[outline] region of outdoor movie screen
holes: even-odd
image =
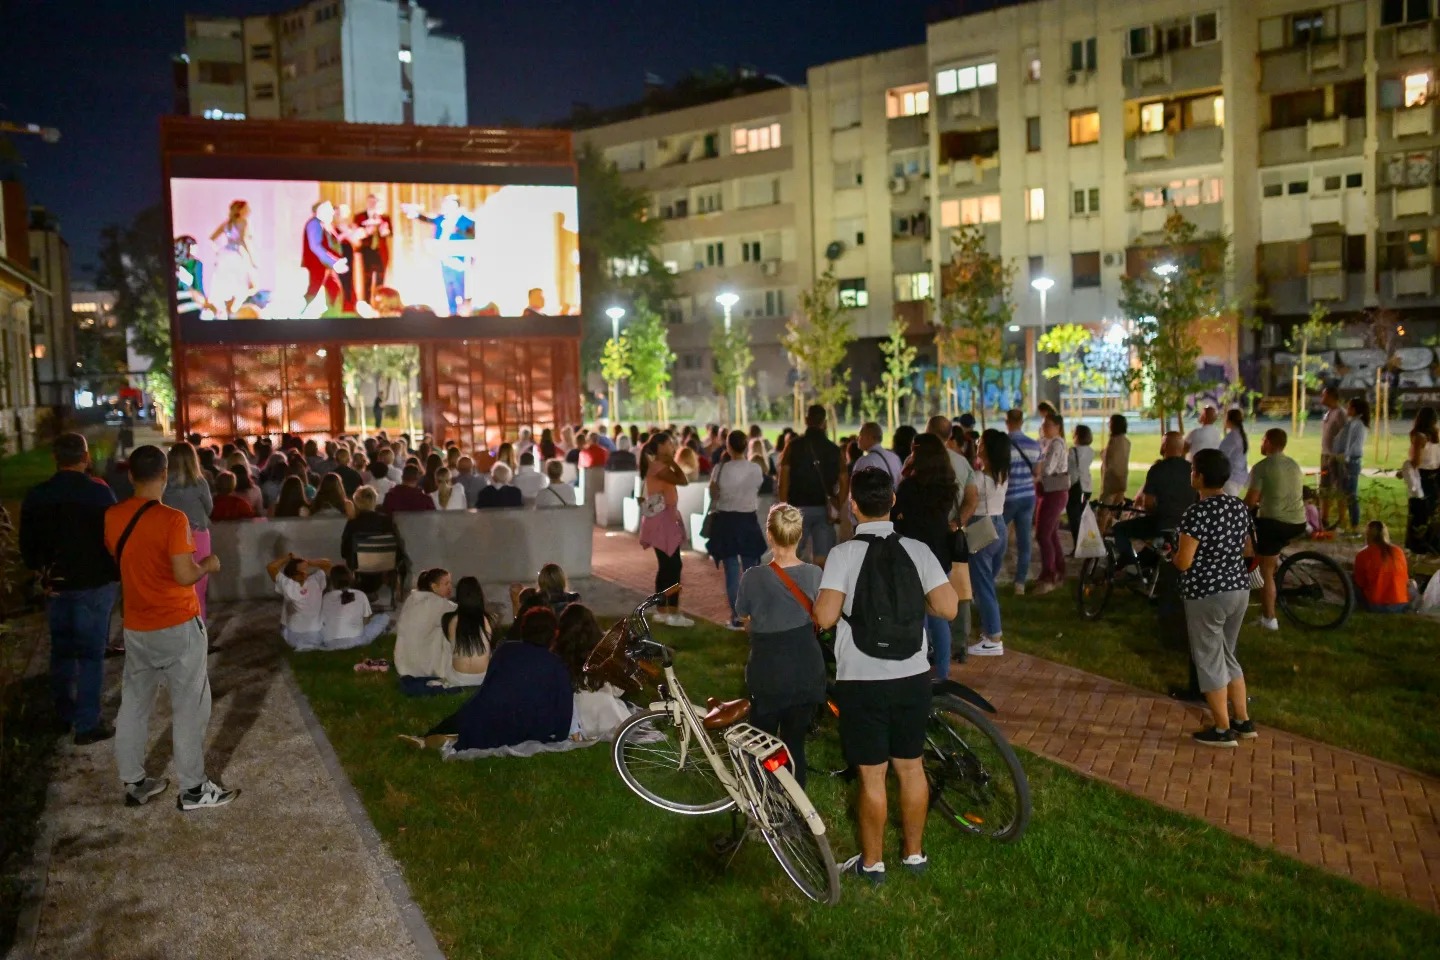
[[[482,184],[174,177],[169,182],[178,317],[184,339],[222,341],[273,339],[278,328],[301,339],[323,327],[332,335],[373,335],[388,328],[445,337],[473,334],[477,323],[460,318],[513,318],[521,329],[544,318],[580,315],[580,278],[576,188],[572,185],[509,183]]]

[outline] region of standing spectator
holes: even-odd
[[[1161,450],[1162,458],[1150,467],[1136,505],[1146,513],[1115,524],[1113,530],[1117,556],[1116,569],[1135,563],[1137,559],[1131,540],[1151,540],[1177,528],[1184,511],[1195,502],[1196,494],[1190,482],[1191,466],[1184,456],[1184,439],[1177,430],[1164,434]]]
[[[898,461],[902,463],[909,458],[917,432],[914,427],[907,424],[902,424],[893,431],[890,451],[896,456]]]
[[[260,485],[264,504],[267,509],[273,506],[279,497],[280,491],[288,473],[288,466],[284,457],[279,454],[273,454],[266,462],[262,475]]]
[[[1347,403],[1347,422],[1342,444],[1346,465],[1346,494],[1350,529],[1358,530],[1360,523],[1360,503],[1358,493],[1359,482],[1363,473],[1363,455],[1370,424],[1370,405],[1363,396],[1357,396]]]
[[[948,579],[953,562],[951,522],[962,493],[944,446],[938,436],[928,432],[917,436],[895,496],[891,515],[895,531],[902,536],[925,545]],[[925,620],[932,669],[937,679],[946,679],[949,675],[952,637],[949,620],[927,613]]]
[[[1011,450],[1004,516],[1007,532],[1004,538],[1008,549],[1008,528],[1013,527],[1016,540],[1016,562],[1014,588],[1016,595],[1024,595],[1030,566],[1036,505],[1036,462],[1040,456],[1040,444],[1023,433],[1024,413],[1018,409],[1010,409],[1006,416],[1006,424]]]
[[[646,471],[639,540],[642,548],[653,549],[657,559],[655,591],[659,593],[680,584],[682,573],[682,546],[685,538],[682,519],[678,511],[678,487],[688,484],[687,477],[675,461],[677,446],[670,434],[661,432],[650,439],[652,455]],[[660,622],[679,627],[693,626],[694,621],[680,613],[680,598],[678,593],[658,609],[655,619]]]
[[[733,630],[743,629],[737,602],[743,573],[758,565],[767,548],[757,517],[759,492],[764,478],[762,469],[744,457],[747,439],[743,432],[734,429],[726,437],[726,449],[731,459],[716,466],[710,477],[711,526],[707,552],[724,571],[727,595],[732,615],[729,626]]]
[[[546,486],[537,494],[536,503],[537,508],[557,508],[577,505],[576,491],[573,485],[564,481],[564,461],[560,459],[551,459],[545,463]]]
[[[1275,575],[1278,554],[1292,540],[1307,533],[1306,514],[1303,499],[1304,482],[1300,465],[1283,453],[1289,440],[1286,431],[1273,427],[1264,434],[1261,451],[1263,459],[1252,468],[1245,500],[1247,505],[1258,509],[1255,524],[1256,545],[1255,550],[1264,579],[1262,590],[1262,616],[1258,624],[1263,629],[1277,632]]]
[[[1225,419],[1225,435],[1218,447],[1221,453],[1225,454],[1231,466],[1231,471],[1224,489],[1225,493],[1238,497],[1243,490],[1249,474],[1247,458],[1248,454],[1248,439],[1243,422],[1244,418],[1243,411],[1238,408],[1233,408],[1227,411]]]
[[[1440,552],[1440,490],[1440,421],[1434,408],[1428,406],[1420,408],[1412,425],[1408,461],[1418,473],[1421,497],[1410,497],[1406,535],[1406,548],[1420,555]]]
[[[806,781],[805,740],[816,711],[825,698],[826,667],[811,615],[821,579],[821,568],[799,560],[795,550],[803,531],[803,518],[798,509],[788,504],[775,504],[767,515],[766,536],[774,556],[770,564],[747,569],[739,585],[733,610],[750,630],[750,648],[744,676],[752,703],[750,723],[784,741],[793,760],[795,776],[802,788]]]
[[[1354,580],[1361,608],[1369,612],[1382,614],[1411,612],[1417,604],[1418,586],[1409,576],[1405,553],[1390,542],[1388,529],[1382,521],[1374,520],[1367,523],[1366,534],[1367,545],[1357,553],[1354,562]]]
[[[1101,459],[1101,502],[1117,504],[1123,501],[1128,491],[1128,479],[1131,445],[1128,435],[1128,420],[1123,414],[1112,414],[1109,420],[1109,437]]]
[[[421,474],[419,467],[413,464],[407,464],[401,474],[401,483],[391,489],[384,499],[382,508],[388,513],[393,514],[401,512],[422,512],[436,509],[434,501],[420,488]]]
[[[1193,460],[1194,454],[1204,449],[1215,449],[1220,446],[1222,438],[1219,429],[1215,426],[1219,414],[1213,405],[1206,405],[1202,410],[1199,417],[1199,425],[1185,437],[1185,455]]]
[[[824,407],[817,404],[809,407],[806,414],[806,429],[803,435],[787,443],[780,464],[777,498],[799,508],[805,520],[805,529],[799,552],[821,567],[835,542],[835,524],[838,519],[837,492],[839,488],[841,453],[839,447],[826,435],[826,413]]]
[[[882,469],[891,476],[894,484],[898,486],[903,466],[901,458],[883,446],[883,433],[879,424],[874,422],[868,422],[862,425],[857,436],[856,443],[862,454],[851,471],[870,468]]]
[[[998,430],[988,429],[982,433],[977,455],[980,467],[976,476],[978,496],[974,523],[991,523],[996,531],[996,539],[983,548],[971,553],[969,565],[975,601],[980,616],[981,634],[978,642],[968,647],[967,652],[973,656],[999,656],[1004,654],[1002,622],[997,594],[996,580],[1003,562],[1006,542],[1004,516],[1012,448],[1008,437]]]
[[[1321,398],[1325,411],[1321,427],[1321,496],[1320,505],[1322,524],[1327,529],[1331,527],[1330,518],[1333,509],[1341,516],[1346,508],[1342,501],[1346,497],[1349,485],[1345,475],[1347,467],[1343,436],[1346,431],[1346,414],[1341,406],[1338,389],[1334,385],[1323,387]]]
[[[101,695],[104,677],[104,658],[116,593],[116,569],[104,541],[105,514],[116,501],[109,485],[86,474],[91,462],[87,441],[80,433],[63,433],[51,445],[56,473],[26,493],[20,512],[19,545],[26,566],[39,575],[47,596],[52,696],[59,725],[73,731],[76,744],[91,744],[113,737],[115,729],[101,718]]]
[[[340,476],[346,498],[353,498],[355,492],[364,481],[361,475],[352,465],[352,456],[350,448],[342,445],[337,448],[334,455],[335,468],[333,472]]]
[[[183,512],[190,522],[196,557],[201,561],[211,553],[210,514],[214,504],[210,486],[202,474],[195,448],[186,441],[171,445],[168,457],[168,480],[163,497],[164,504]],[[202,620],[207,618],[208,577],[203,577],[195,584]]]
[[[1092,496],[1093,488],[1092,466],[1094,459],[1092,428],[1082,423],[1077,425],[1073,432],[1073,444],[1069,450],[1068,463],[1068,477],[1070,484],[1066,508],[1067,524],[1072,537],[1072,544],[1078,543],[1078,530],[1081,517]]]
[[[384,398],[382,393],[377,392],[372,403],[372,417],[377,431],[382,426],[384,407]]]
[[[861,851],[840,867],[877,885],[884,882],[883,837],[886,818],[886,774],[892,765],[900,785],[903,867],[918,874],[929,868],[922,841],[930,794],[922,764],[931,700],[930,669],[922,613],[950,621],[957,613],[957,599],[944,572],[926,545],[897,535],[889,519],[895,496],[888,474],[871,468],[853,475],[851,503],[858,520],[855,539],[835,548],[822,576],[813,617],[822,628],[835,627],[836,700],[840,708],[840,735],[844,755],[859,771],[858,829]],[[867,611],[887,608],[886,597],[860,594],[879,581],[901,619],[892,625],[913,624],[913,636],[901,638],[893,629],[884,631],[887,642],[916,651],[903,659],[880,658],[868,652],[881,629]],[[887,561],[861,576],[870,550],[880,550]]]
[[[216,483],[213,505],[210,517],[212,522],[230,521],[255,518],[255,514],[248,500],[236,493],[237,474],[227,470],[220,473]]]
[[[1236,658],[1236,644],[1249,599],[1249,572],[1244,561],[1253,528],[1245,504],[1222,491],[1231,474],[1228,458],[1213,447],[1197,451],[1193,458],[1193,482],[1200,499],[1186,510],[1180,523],[1174,566],[1183,573],[1181,584],[1191,653],[1201,691],[1212,714],[1212,727],[1193,733],[1193,739],[1202,745],[1234,748],[1238,740],[1258,737],[1254,722],[1249,719],[1247,693],[1243,672]]]
[[[527,503],[533,503],[541,489],[545,486],[545,477],[537,470],[534,452],[528,451],[520,455],[520,465],[514,476],[513,484],[521,493],[523,501]]]
[[[1069,461],[1063,433],[1063,419],[1057,413],[1041,421],[1042,452],[1039,464],[1040,507],[1037,519],[1037,535],[1041,551],[1041,574],[1034,593],[1040,594],[1047,593],[1062,585],[1065,577],[1065,557],[1059,531],[1059,525],[1069,499],[1070,484]]]
[[[491,481],[489,485],[480,490],[476,497],[476,509],[484,509],[520,507],[524,504],[521,491],[511,484],[512,475],[510,467],[502,461],[497,461],[492,467],[490,477]]]
[[[144,764],[148,741],[148,723],[159,683],[167,686],[172,716],[173,757],[181,789],[176,805],[183,811],[219,807],[232,801],[239,793],[211,780],[205,774],[204,741],[211,713],[211,692],[207,670],[207,635],[194,585],[205,575],[219,572],[220,560],[212,554],[196,563],[190,523],[185,514],[159,503],[167,484],[167,457],[157,446],[143,445],[131,453],[130,472],[136,495],[111,508],[105,516],[105,542],[116,558],[122,585],[126,654],[122,683],[122,698],[116,724],[115,752],[127,805],[142,805],[168,788],[168,780],[147,777]]]

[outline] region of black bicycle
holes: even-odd
[[[1099,620],[1103,616],[1117,584],[1150,601],[1155,601],[1167,545],[1172,545],[1173,531],[1140,543],[1133,562],[1121,567],[1112,529],[1102,537],[1105,553],[1103,557],[1084,559],[1076,582],[1075,595],[1077,610],[1083,619],[1091,621]],[[1088,506],[1097,513],[1097,522],[1101,511],[1108,510],[1133,516],[1144,515],[1132,499],[1112,504],[1093,501]]]

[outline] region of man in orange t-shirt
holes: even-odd
[[[239,794],[210,780],[205,774],[204,741],[211,714],[211,693],[207,668],[208,640],[194,586],[204,575],[218,573],[221,563],[213,554],[197,564],[186,514],[159,503],[167,483],[167,454],[154,445],[144,445],[132,451],[128,465],[135,496],[108,509],[105,519],[105,541],[120,569],[126,648],[121,705],[116,720],[115,752],[127,805],[140,806],[168,788],[168,780],[147,777],[144,767],[150,717],[159,683],[163,680],[171,698],[173,756],[181,790],[176,804],[182,811],[223,806]]]

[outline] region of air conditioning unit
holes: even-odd
[[[1073,70],[1068,72],[1067,71],[1066,80],[1067,85],[1074,85],[1079,81],[1080,73]]]
[[[897,195],[902,194],[908,189],[908,182],[905,177],[901,176],[891,178],[890,186],[891,192]]]
[[[773,258],[762,261],[762,274],[765,276],[775,276],[779,275],[781,262],[778,258]]]
[[[1103,265],[1107,267],[1114,267],[1122,265],[1125,259],[1123,252],[1105,252],[1102,258]]]

